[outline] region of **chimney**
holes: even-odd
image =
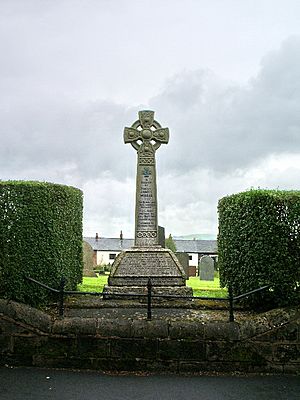
[[[123,238],[123,234],[121,229],[120,234],[120,239],[122,242]]]
[[[96,242],[97,241],[99,237],[97,232],[96,234],[95,237]]]

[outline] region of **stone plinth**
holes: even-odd
[[[134,293],[145,294],[149,277],[153,286],[153,294],[160,294],[186,296],[192,296],[192,289],[185,286],[186,275],[175,254],[168,249],[157,247],[155,248],[134,248],[120,253],[114,262],[108,282],[108,286],[104,287],[107,293]]]
[[[159,302],[160,303],[162,302],[166,305],[170,305],[172,300],[178,300],[190,301],[193,295],[191,287],[185,286],[159,286],[152,288],[152,295],[154,298],[155,303]],[[135,299],[137,298],[129,295],[135,295],[139,294],[143,295],[147,295],[147,287],[143,286],[110,286],[106,285],[104,288],[105,294],[104,300],[114,299],[118,299],[118,294],[126,294],[126,299]],[[143,302],[148,301],[146,296],[143,301],[142,298],[136,301]],[[161,295],[166,297],[159,298],[155,298],[155,295]],[[177,299],[177,298],[176,296],[181,297]],[[173,297],[167,297],[169,296],[175,296]]]
[[[115,261],[108,281],[109,285],[116,286],[147,286],[148,279],[151,278],[152,284],[154,286],[184,286],[186,277],[183,269],[175,255],[169,249],[157,248],[133,248],[119,254]]]

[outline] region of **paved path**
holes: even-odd
[[[104,301],[96,297],[87,296],[78,298],[70,297],[65,303],[65,317],[96,318],[107,318],[111,319],[115,318],[128,320],[147,319],[147,304],[140,304],[135,301],[114,301],[108,300]],[[154,304],[152,308],[152,319],[175,321],[173,320],[185,320],[189,321],[194,320],[206,322],[211,321],[228,321],[229,317],[229,312],[227,303],[218,302],[210,303],[193,301],[188,303],[170,303],[167,308],[162,304]],[[248,311],[234,311],[236,321],[241,321],[250,317],[257,318],[258,314],[253,314]],[[57,316],[57,309],[52,310],[54,316]],[[205,308],[205,304],[209,304],[209,309]]]
[[[111,319],[121,319],[130,320],[147,319],[147,308],[134,308],[103,308],[97,309],[93,308],[75,309],[66,309],[64,316],[67,317],[94,318]],[[183,319],[190,320],[195,320],[208,321],[214,319],[220,321],[228,321],[229,313],[227,310],[220,310],[216,311],[206,310],[160,308],[152,308],[152,318],[158,320],[164,320],[166,319],[172,321],[177,320],[182,321]]]
[[[292,376],[190,376],[164,375],[117,375],[105,375],[99,372],[58,370],[34,368],[10,368],[0,367],[0,400],[7,400],[127,400],[181,400],[185,399],[192,400],[274,400],[300,400],[300,377]]]

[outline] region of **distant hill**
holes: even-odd
[[[172,238],[179,240],[194,240],[192,239],[201,240],[215,240],[217,239],[216,235],[212,234],[188,234],[190,235],[175,236]]]

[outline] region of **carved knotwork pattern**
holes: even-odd
[[[139,164],[142,165],[154,165],[155,163],[155,161],[154,156],[150,157],[145,156],[141,155],[139,157]]]
[[[137,235],[138,238],[153,238],[157,237],[157,232],[155,231],[151,231],[147,232],[138,232]]]

